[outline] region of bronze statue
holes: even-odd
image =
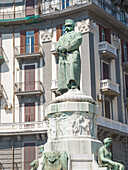
[[[61,36],[58,41],[56,45],[56,50],[59,54],[59,58],[58,75],[58,91],[60,91],[62,93],[66,92],[69,89],[74,87],[79,89],[80,87],[80,82],[81,64],[79,48],[82,42],[82,36],[80,32],[75,32],[74,30],[75,24],[74,20],[68,19],[65,22],[65,29],[66,33]]]
[[[124,170],[124,166],[120,163],[113,161],[112,160],[112,154],[110,149],[108,148],[110,147],[112,143],[112,139],[110,138],[105,138],[103,142],[105,144],[99,149],[98,156],[98,162],[100,167],[107,167],[108,169],[109,170]]]

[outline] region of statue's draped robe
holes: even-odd
[[[66,33],[62,36],[59,39],[59,40],[56,45],[56,51],[58,51],[59,47],[62,47],[66,49],[67,50],[64,56],[61,52],[61,54],[59,54],[59,58],[58,75],[58,90],[60,91],[67,90],[70,82],[72,79],[77,85],[79,89],[80,84],[80,80],[81,66],[80,54],[79,49],[80,44],[81,46],[82,40],[82,36],[80,32],[76,32],[72,31],[67,33]]]

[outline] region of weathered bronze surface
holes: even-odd
[[[61,36],[58,41],[56,45],[56,50],[59,54],[59,58],[58,75],[58,91],[60,91],[62,93],[66,92],[69,89],[73,87],[80,89],[80,82],[81,64],[79,48],[82,42],[82,36],[80,32],[75,32],[74,29],[75,23],[73,20],[69,19],[68,18],[65,22],[65,29],[66,33]]]
[[[104,145],[99,149],[98,156],[98,162],[100,167],[107,167],[108,169],[109,170],[124,170],[124,166],[120,163],[113,161],[112,160],[112,154],[109,148],[110,147],[112,143],[112,139],[110,138],[105,138],[103,142],[104,142]]]

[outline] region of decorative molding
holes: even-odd
[[[45,30],[41,32],[41,36],[42,42],[47,42],[52,41],[53,31],[52,29],[46,30],[48,29]]]
[[[116,47],[118,50],[120,47],[120,41],[117,36],[114,35],[113,37],[113,41],[114,47]]]
[[[88,20],[84,20],[80,23],[78,23],[78,27],[80,32],[83,33],[85,33],[90,32],[94,34],[96,26],[96,23],[93,22],[93,20],[87,19]]]

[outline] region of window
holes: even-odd
[[[122,10],[120,13],[120,21],[125,24],[126,24],[125,15],[125,14]]]
[[[25,111],[24,109],[25,113],[25,122],[30,122],[35,121],[35,103],[25,103]],[[28,124],[28,126],[29,126],[29,125]]]
[[[102,35],[102,41],[105,41],[106,40],[105,35],[105,29],[103,27],[101,31]]]
[[[27,31],[26,34],[26,53],[30,53],[34,52],[34,31]]]
[[[24,74],[25,79],[24,82],[25,80],[24,89],[26,91],[31,91],[35,90],[35,65],[26,65],[25,68],[25,73],[24,71],[25,76]]]
[[[125,96],[128,97],[128,74],[125,74],[125,93],[126,91]]]
[[[69,7],[69,0],[62,0],[62,9],[67,9],[65,8]]]
[[[30,16],[34,15],[34,0],[26,0],[26,16]]]
[[[24,170],[31,170],[30,163],[34,161],[35,159],[35,143],[25,143],[24,146]]]
[[[62,30],[61,28],[62,36],[65,32],[65,26],[66,25],[62,24]]]
[[[105,100],[105,117],[110,119],[110,101]]]
[[[128,61],[128,42],[126,42],[122,40],[121,39],[121,43],[122,53],[122,59],[123,63],[124,61]]]
[[[99,38],[100,42],[106,41],[111,44],[111,37],[110,28],[104,28],[103,26],[99,25],[99,35],[100,37]]]
[[[62,36],[65,32],[65,25],[63,24],[59,24],[61,25],[57,25],[56,28],[56,41],[58,41],[61,35]]]
[[[110,79],[109,72],[109,64],[105,62],[103,62],[103,79]]]
[[[32,53],[35,52],[33,53],[39,52],[39,33],[38,29],[34,29],[36,30],[27,31],[25,30],[20,32],[20,54]]]

